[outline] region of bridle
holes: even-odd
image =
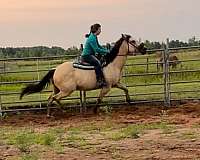
[[[130,45],[134,47],[138,50],[138,47],[132,42],[125,39],[123,39],[127,42],[128,48],[128,52],[126,53],[131,54],[133,52],[130,52],[130,48],[129,50],[130,46]],[[128,56],[126,55],[116,55],[119,56]]]
[[[128,47],[128,54],[131,53],[129,47],[130,49],[129,45],[133,46],[134,47],[138,50],[138,48],[133,42],[126,40]]]

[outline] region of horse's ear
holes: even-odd
[[[131,37],[130,35],[126,35],[127,39],[127,41],[129,41]]]
[[[123,34],[121,34],[123,39],[125,39],[125,35]]]

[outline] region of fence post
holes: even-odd
[[[0,117],[4,116],[3,115],[2,111],[3,105],[2,104],[1,93],[0,95]]]
[[[7,62],[3,61],[3,71],[4,75],[6,71],[6,63]]]
[[[82,113],[86,112],[86,91],[80,91],[80,113]],[[80,50],[82,53],[83,49],[83,44],[80,44]],[[81,56],[81,53],[80,54]]]
[[[6,65],[8,63],[8,56],[6,56],[6,58],[3,60],[3,74],[6,75],[7,73],[6,73]],[[0,115],[2,117],[3,115],[2,109],[3,109],[2,96],[3,94],[2,95],[0,94]],[[1,92],[0,92],[1,93]]]
[[[37,57],[37,77],[38,81],[40,81],[40,77],[39,68],[39,59]],[[40,109],[42,107],[41,98],[41,91],[39,94],[40,104]]]
[[[164,87],[164,106],[166,107],[170,107],[170,91],[169,76],[169,40],[167,37],[166,44],[166,45],[164,49],[163,60],[163,71]]]
[[[86,96],[86,91],[83,91],[83,109],[85,113],[87,111],[86,102],[87,96],[86,98],[87,94]]]
[[[148,74],[149,70],[149,58],[147,56],[146,67],[146,71]]]
[[[83,98],[82,92],[80,89],[80,112],[82,115],[83,111],[83,99],[82,96]]]
[[[156,61],[157,73],[159,70],[159,65],[160,65],[158,60],[156,60]]]
[[[2,104],[2,96],[3,95],[2,92],[0,92],[0,117],[3,116],[2,108],[3,109],[3,104]],[[4,75],[6,74],[6,60],[3,61],[3,73]],[[1,95],[2,94],[2,95]]]

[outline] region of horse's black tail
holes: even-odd
[[[54,74],[55,70],[56,69],[53,69],[49,71],[43,78],[39,83],[33,84],[29,84],[29,85],[22,89],[22,91],[20,95],[20,99],[22,99],[23,96],[26,95],[39,92],[43,90],[50,82],[50,81],[52,78]]]

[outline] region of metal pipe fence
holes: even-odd
[[[152,50],[148,50],[148,53],[158,52],[162,52],[163,62],[156,62],[155,54],[149,54],[148,56],[132,57],[128,58],[128,61],[124,68],[123,73],[122,80],[128,88],[132,99],[131,104],[158,102],[163,102],[164,106],[169,107],[172,100],[181,99],[200,99],[200,65],[198,65],[200,60],[200,46],[173,48],[168,48],[168,39],[164,49]],[[52,68],[65,61],[74,59],[78,55],[67,55],[65,56],[37,57],[15,58],[0,59],[0,65],[2,65],[0,72],[0,113],[14,111],[30,110],[45,109],[44,105],[47,101],[47,95],[51,93],[51,89],[46,89],[41,93],[32,95],[34,97],[29,97],[22,101],[18,99],[21,89],[25,84],[38,82],[45,73]],[[81,106],[81,112],[85,111],[85,106],[93,105],[97,93],[96,91],[82,92],[78,91],[71,96],[64,99],[63,101],[67,104]],[[181,68],[172,71],[168,63],[174,62],[169,60],[169,55],[177,51],[187,53],[187,59],[179,59],[179,63],[189,63],[185,68]],[[114,92],[107,96],[105,102],[101,105],[125,104],[124,100],[121,98],[126,96],[118,91],[114,90]],[[191,50],[195,50],[197,56],[190,58],[189,53]],[[156,68],[156,64],[163,65],[163,70],[159,72]],[[176,97],[184,94],[189,94],[182,97]],[[194,79],[189,78],[189,81],[187,78],[188,75]],[[195,94],[195,96],[191,96],[191,94]],[[34,107],[26,107],[30,105]],[[195,64],[195,66],[189,67]]]

